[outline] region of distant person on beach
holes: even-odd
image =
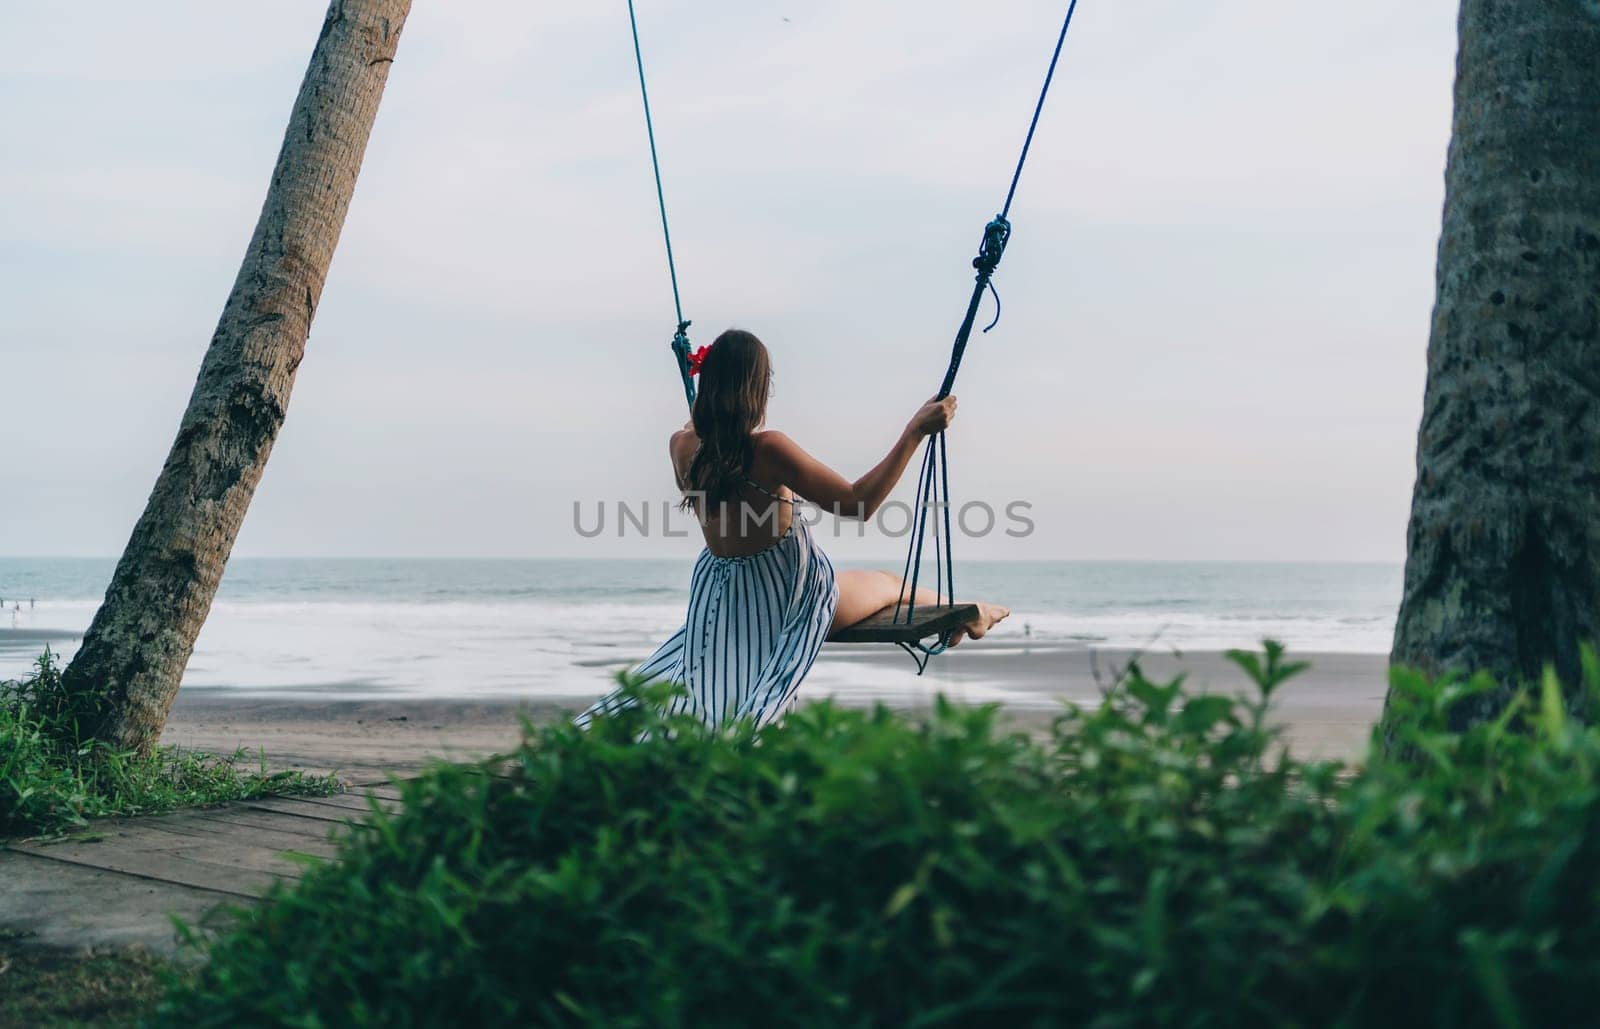
[[[766,723],[787,708],[827,637],[909,597],[905,581],[891,571],[835,571],[793,506],[801,498],[841,517],[870,519],[889,495],[925,438],[946,429],[955,415],[956,398],[933,399],[919,408],[881,461],[854,483],[813,457],[781,432],[763,429],[771,384],[770,358],[764,344],[752,333],[731,328],[695,356],[699,385],[690,422],[670,437],[669,452],[684,506],[696,513],[707,545],[694,565],[685,625],[632,673],[640,679],[684,684],[688,691],[674,706],[714,726],[740,717]],[[951,646],[966,637],[981,638],[1010,611],[980,602],[977,616],[952,634]],[[583,724],[596,712],[613,710],[623,702],[619,691],[601,700],[578,718]],[[931,590],[918,589],[914,603],[932,606],[940,601]]]

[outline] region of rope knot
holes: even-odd
[[[692,378],[690,344],[687,331],[691,324],[691,320],[680,320],[669,348],[674,352],[688,403],[692,410],[695,397],[695,388]]]
[[[692,322],[685,320],[679,323],[670,345],[671,349],[687,364],[690,353],[690,342],[686,331]]]
[[[986,278],[993,274],[1000,261],[1011,232],[1011,224],[1002,216],[998,215],[986,225],[978,254],[973,261],[973,266],[982,278]]]

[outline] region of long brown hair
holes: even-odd
[[[692,423],[701,442],[685,478],[685,508],[694,508],[696,500],[703,498],[706,510],[736,498],[754,457],[752,434],[764,422],[770,389],[771,369],[767,347],[751,332],[731,328],[720,334],[707,350],[699,372],[698,389],[692,411]]]

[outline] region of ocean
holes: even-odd
[[[232,560],[185,677],[184,687],[310,697],[509,697],[583,699],[606,691],[616,670],[642,658],[681,623],[690,569],[687,562],[643,560],[255,559]],[[1253,646],[1270,636],[1303,653],[1387,653],[1400,595],[1402,567],[1390,564],[1101,562],[972,562],[957,564],[958,594],[1005,603],[1015,612],[990,638],[1014,644],[1107,649],[1154,647],[1194,651]],[[0,680],[24,672],[45,642],[68,658],[93,615],[115,565],[111,559],[0,559]],[[903,687],[908,673],[882,664],[829,659],[827,649],[808,680],[809,692],[891,693]],[[967,645],[976,657],[985,643]]]

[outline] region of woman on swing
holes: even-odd
[[[956,409],[955,397],[927,402],[918,410],[882,461],[853,483],[819,461],[780,432],[763,429],[771,376],[768,352],[756,335],[730,328],[691,361],[700,379],[690,423],[670,437],[670,456],[685,508],[695,511],[707,543],[693,570],[686,624],[632,673],[636,679],[682,683],[688,691],[675,702],[674,711],[689,712],[711,726],[746,717],[764,724],[786,709],[826,638],[906,598],[906,583],[890,571],[836,571],[792,506],[800,497],[840,517],[871,518],[889,495],[925,438],[949,426]],[[951,647],[967,636],[978,640],[1010,613],[1005,607],[978,603],[978,616],[952,633]],[[624,702],[619,691],[594,704],[579,720]],[[917,590],[918,606],[941,602],[930,589]]]

